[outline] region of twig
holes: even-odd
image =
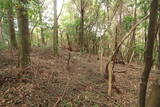
[[[53,107],[57,107],[57,106],[62,100],[66,94],[66,92],[67,92],[70,80],[68,79],[65,89],[63,92],[62,96],[60,96],[56,102]]]
[[[127,71],[128,70],[125,70],[121,71],[113,71],[116,73],[126,73]]]
[[[98,94],[111,101],[111,103],[112,101],[115,106],[116,107],[121,107],[121,103],[117,102],[115,102],[115,101],[112,97],[103,95],[103,94],[98,91],[100,90],[97,90],[91,87],[90,84],[86,84],[83,82],[77,81],[79,84],[85,87],[90,87],[87,89],[91,89],[89,90],[93,91]]]
[[[66,94],[67,88],[66,88],[63,93],[61,97],[60,96],[54,105],[54,107],[58,107],[57,106],[61,101]]]
[[[62,96],[60,96],[56,102],[53,107],[57,107],[58,104],[62,101],[63,98],[64,98],[64,96],[66,95],[66,93],[69,87],[69,83],[70,83],[70,76],[68,75],[68,80],[66,84],[65,90],[63,92]],[[71,58],[71,54],[69,53],[69,58],[68,58],[68,61],[67,61],[68,63],[67,63],[67,67],[70,68],[70,65],[69,63]],[[70,72],[70,69],[68,69],[68,72]],[[68,73],[69,74],[69,73]]]

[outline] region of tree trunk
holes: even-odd
[[[115,63],[119,63],[120,60],[122,60],[121,57],[120,53],[121,55],[120,49],[118,49],[113,59],[111,60]],[[119,35],[120,30],[117,28],[120,26],[116,26],[116,30],[115,39],[115,50],[117,47],[119,38],[120,34]],[[121,15],[119,16],[121,17]],[[122,18],[120,18],[120,19],[121,19]],[[120,21],[120,23],[121,23],[121,22]]]
[[[147,107],[160,107],[160,83],[158,83],[158,80],[156,81],[155,82],[152,86],[151,92],[149,96],[149,98],[147,102]]]
[[[118,36],[117,38],[118,34],[118,29],[116,25],[116,29],[115,40],[115,50],[117,48],[118,42]]]
[[[132,60],[134,52],[135,41],[136,31],[136,27],[133,32],[133,36],[131,37],[130,46],[128,52],[127,63],[130,63]],[[137,6],[136,8],[137,4],[137,0],[135,0],[135,4],[134,13],[134,20],[133,24],[134,26],[137,22]]]
[[[120,8],[119,13],[119,20],[118,24],[116,28],[115,42],[115,50],[117,48],[119,41],[122,37],[123,32],[122,31],[122,27],[121,29],[122,25],[122,19],[123,13],[122,15],[123,7],[123,1],[121,0]],[[116,52],[114,58],[111,60],[115,63],[123,63],[124,64],[123,58],[120,47]]]
[[[28,24],[29,26],[28,17],[27,8],[24,6],[27,4],[27,0],[19,0],[19,4],[20,3],[18,7],[17,8],[17,14],[18,22],[19,36],[20,42],[19,47],[20,45],[19,49],[20,47],[19,52],[20,56],[19,57],[19,62],[20,66],[22,69],[26,67],[30,64],[30,42],[29,31]]]
[[[57,56],[58,54],[58,24],[57,11],[57,0],[54,0],[54,27],[53,31],[54,29],[53,34],[53,48],[54,56]]]
[[[81,19],[80,24],[80,29],[79,42],[80,49],[83,53],[84,49],[84,11],[85,13],[84,8],[84,0],[79,1],[81,2],[80,7],[81,5],[80,10],[80,15],[81,13],[80,21]]]
[[[67,35],[66,33],[68,45],[68,50],[72,51],[71,41],[68,33]]]
[[[145,42],[144,40],[145,43],[145,47],[144,47],[146,50],[147,42],[147,20],[145,20],[145,27],[144,32]],[[144,63],[145,61],[145,54],[146,52],[144,50]],[[144,11],[144,14],[147,14],[147,11]]]
[[[159,27],[159,31],[158,38],[159,36],[158,41],[159,41],[158,46],[158,70],[160,70],[160,25]]]
[[[14,25],[14,20],[13,7],[12,0],[11,1],[9,4],[8,11],[8,16],[9,30],[10,44],[12,49],[17,49],[17,44],[15,32]]]
[[[160,0],[152,0],[150,12],[150,17],[149,24],[148,33],[148,37],[146,49],[145,58],[145,63],[144,72],[142,74],[140,86],[139,101],[139,107],[145,107],[145,105],[146,93],[148,80],[152,65],[153,65],[153,50],[154,44],[156,33],[157,18],[158,6],[158,1]]]
[[[44,30],[42,26],[42,24],[40,28],[41,30],[41,39],[42,45],[45,45],[45,40],[44,35],[43,31],[44,33]],[[39,12],[39,17],[41,24],[42,22],[42,14],[40,10]]]
[[[4,42],[2,30],[2,19],[0,19],[0,43],[3,43]]]
[[[148,102],[147,105],[147,107],[160,107],[160,78],[159,73],[160,72],[158,71],[157,76],[156,74],[157,78],[157,79],[152,86],[152,89],[147,102]],[[158,49],[159,48],[158,53],[159,57],[158,55],[158,69],[160,70],[160,25],[159,27],[159,45]]]

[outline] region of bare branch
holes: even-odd
[[[80,12],[80,6],[79,8],[78,4],[76,4],[75,0],[73,0],[73,2],[75,5],[78,11]]]
[[[137,26],[149,17],[149,15],[148,15],[143,18],[133,26],[130,30],[122,39],[119,43],[111,58],[111,60],[113,56],[114,56],[121,46],[123,44],[124,40],[126,40],[135,29]]]

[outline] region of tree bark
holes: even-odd
[[[67,35],[66,33],[68,45],[68,50],[72,51],[71,41],[68,33]]]
[[[148,80],[152,65],[153,65],[153,50],[154,44],[156,33],[157,18],[158,6],[158,1],[160,0],[152,0],[151,4],[150,15],[149,25],[148,32],[148,37],[146,49],[145,58],[145,63],[144,72],[142,73],[140,86],[139,99],[139,107],[145,107],[145,105],[146,93]]]
[[[146,49],[147,43],[147,19],[145,22],[145,30],[144,28],[145,36],[144,34],[145,38],[145,42],[144,40],[145,44],[144,48]],[[146,52],[144,50],[144,63],[145,61],[145,54]]]
[[[0,19],[0,43],[3,43],[4,42],[2,30],[2,19]]]
[[[46,45],[45,44],[44,31],[43,26],[42,28],[42,24],[40,28],[41,30],[41,39],[42,45]],[[42,22],[42,14],[40,10],[39,12],[39,17],[41,24]]]
[[[147,103],[147,107],[160,107],[160,82],[157,81],[159,80],[155,81],[153,85],[152,86],[151,92],[148,99]],[[160,81],[160,78],[159,79]]]
[[[83,53],[84,49],[84,11],[85,13],[84,8],[84,0],[81,0],[80,3],[80,15],[81,13],[80,21],[81,19],[80,24],[80,29],[79,42],[80,48]]]
[[[18,21],[19,37],[20,41],[19,48],[19,55],[20,53],[19,60],[20,66],[22,69],[26,67],[30,64],[30,40],[29,31],[28,24],[29,26],[28,17],[27,8],[24,6],[27,4],[27,0],[18,0],[19,2],[19,6],[17,8],[17,15]]]
[[[116,25],[116,29],[115,40],[115,50],[117,48],[118,42],[118,36],[117,38],[118,34],[118,29]]]
[[[13,7],[12,0],[11,0],[9,4],[8,11],[7,9],[8,17],[9,28],[8,32],[9,30],[10,44],[12,49],[17,49],[17,44],[15,32],[14,25],[14,20]]]
[[[158,70],[160,70],[160,25],[159,27],[159,31],[158,38],[159,39],[158,42],[159,40],[158,47]]]
[[[57,10],[57,0],[54,0],[54,23],[53,36],[53,48],[54,56],[57,56],[58,54],[58,23]]]
[[[156,82],[155,80],[152,86],[151,92],[148,99],[147,103],[147,107],[160,107],[160,71],[159,73],[160,67],[160,26],[158,26],[159,28],[158,27],[159,31],[159,37],[158,35],[159,39],[159,44],[158,49],[159,47],[158,53],[159,57],[158,55],[158,71],[156,77],[157,75]]]

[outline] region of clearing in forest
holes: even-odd
[[[32,106],[36,107],[38,106],[47,107],[51,107],[55,106],[60,107],[108,107],[106,106],[113,107],[136,107],[138,99],[138,84],[140,80],[140,74],[142,70],[141,66],[134,64],[126,65],[116,64],[114,71],[116,78],[116,88],[118,89],[113,89],[113,94],[111,98],[107,94],[107,86],[108,82],[104,79],[103,74],[99,70],[100,59],[95,55],[82,54],[78,52],[71,52],[67,50],[61,50],[59,57],[54,57],[48,49],[44,50],[37,49],[33,49],[31,56],[32,64],[27,68],[23,74],[22,78],[19,80],[17,75],[19,71],[15,66],[17,62],[16,52],[10,53],[12,52],[1,52],[0,67],[1,74],[0,75],[0,106],[20,106],[18,107],[26,106]],[[105,64],[107,60],[106,58],[103,58],[104,67],[105,69]],[[70,54],[70,60],[69,57],[69,52]],[[69,61],[69,67],[68,64],[68,59]]]

